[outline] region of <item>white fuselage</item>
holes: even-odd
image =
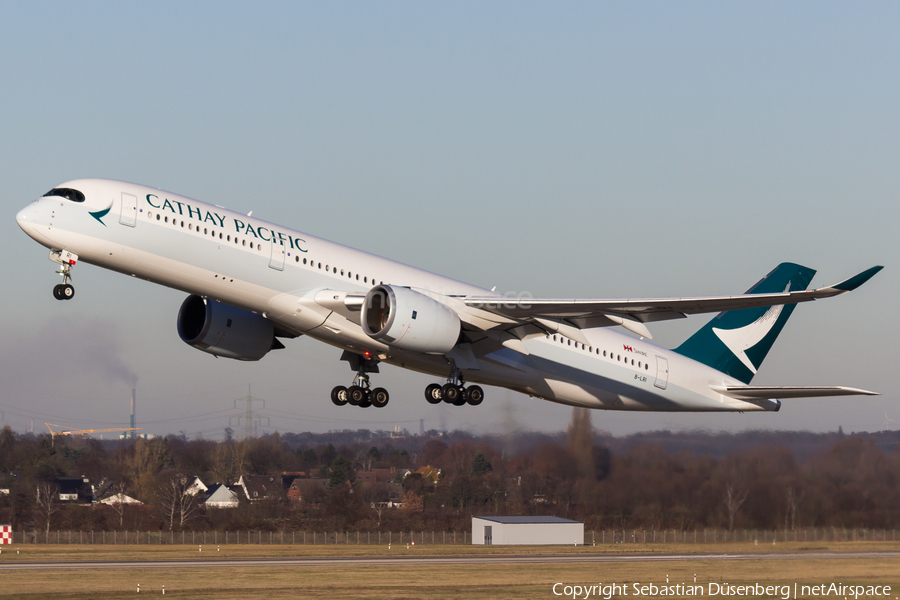
[[[453,298],[491,295],[486,290],[222,208],[152,188],[111,180],[88,179],[68,182],[60,187],[76,188],[85,194],[85,201],[78,203],[54,196],[38,198],[16,216],[20,227],[32,238],[52,250],[65,250],[78,254],[79,260],[258,313],[276,323],[280,331],[293,335],[302,334],[340,348],[361,354],[367,351],[391,364],[446,378],[452,369],[447,357],[398,350],[368,337],[357,323],[315,301],[326,291],[364,293],[379,283],[409,287],[462,311]],[[499,386],[564,404],[605,409],[671,411],[731,411],[778,410],[776,401],[748,402],[725,397],[709,387],[742,384],[720,372],[668,350],[614,330],[601,328],[583,331],[591,345],[585,345],[557,334],[524,339],[527,354],[506,347],[458,365],[468,382]]]

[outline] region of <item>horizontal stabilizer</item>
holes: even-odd
[[[778,399],[825,397],[834,396],[869,395],[880,395],[879,393],[860,389],[840,386],[710,386],[712,390],[735,399],[743,400]]]

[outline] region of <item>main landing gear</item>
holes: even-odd
[[[462,406],[466,404],[474,406],[481,404],[484,398],[484,393],[481,387],[476,385],[466,386],[460,371],[454,366],[451,371],[451,375],[446,384],[442,385],[434,383],[427,386],[425,392],[425,398],[431,404],[439,404],[442,400],[447,403],[457,406]]]
[[[49,258],[61,266],[57,273],[63,276],[63,283],[56,285],[53,289],[53,295],[58,300],[68,300],[74,297],[75,291],[71,281],[71,269],[77,263],[78,255],[65,250],[59,251],[51,251]]]
[[[357,372],[354,382],[350,387],[336,386],[331,393],[331,401],[338,406],[349,404],[365,408],[372,406],[379,408],[386,406],[389,401],[389,394],[385,388],[371,388],[368,373],[379,373],[377,360],[346,351],[345,351],[340,359],[350,363],[350,367]]]

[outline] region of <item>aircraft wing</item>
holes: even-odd
[[[822,288],[789,292],[707,297],[632,299],[558,299],[520,298],[489,296],[478,297],[470,296],[462,299],[468,308],[483,310],[514,321],[531,321],[552,331],[560,331],[565,334],[565,329],[572,326],[576,329],[620,325],[644,337],[651,338],[644,323],[671,319],[684,318],[688,315],[806,302],[839,295],[856,289],[881,270],[883,266],[875,266],[842,282]],[[562,329],[553,324],[562,324]]]
[[[735,399],[744,400],[750,400],[804,398],[858,395],[880,395],[879,393],[855,388],[839,386],[710,386],[712,390]]]

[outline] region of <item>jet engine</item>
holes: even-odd
[[[372,288],[368,293],[362,308],[361,321],[363,330],[369,337],[399,349],[432,354],[446,354],[458,343],[461,331],[461,323],[458,316],[453,310],[429,297],[405,287],[386,285],[380,285]]]
[[[274,325],[264,317],[252,312],[195,295],[191,295],[182,303],[177,320],[177,328],[180,338],[192,347],[219,357],[223,357],[246,361],[255,361],[260,359],[271,350],[285,347],[275,337]]]

